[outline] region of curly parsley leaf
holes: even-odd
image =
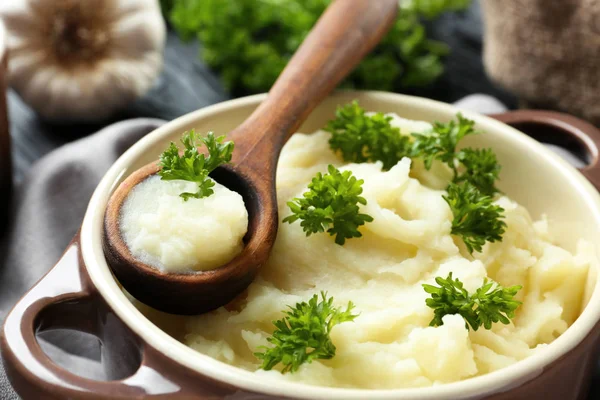
[[[270,370],[279,364],[283,364],[282,373],[297,371],[300,366],[305,363],[310,363],[315,359],[330,359],[335,356],[336,348],[330,337],[331,331],[334,326],[344,322],[353,321],[358,315],[352,313],[354,306],[350,301],[344,311],[333,306],[333,297],[327,298],[326,292],[321,292],[321,302],[316,294],[307,302],[296,303],[295,307],[288,306],[290,310],[284,311],[285,316],[281,319],[273,322],[276,328],[271,337],[267,339],[274,347],[260,346],[265,351],[254,353],[262,361],[261,369]]]
[[[398,163],[403,157],[410,155],[410,137],[400,135],[400,130],[390,124],[392,117],[379,113],[367,116],[364,109],[359,106],[359,102],[355,101],[336,110],[336,118],[328,122],[324,129],[332,134],[329,143],[331,150],[339,151],[345,161],[357,163],[380,161],[383,163],[383,169],[388,170]]]
[[[302,198],[296,198],[286,204],[293,213],[282,220],[283,222],[292,223],[301,219],[301,225],[307,236],[319,232],[326,232],[335,237],[335,243],[343,245],[346,239],[363,236],[357,229],[366,223],[374,221],[370,215],[359,213],[359,205],[367,205],[366,199],[361,197],[363,180],[357,180],[350,171],[341,172],[332,165],[328,165],[328,174],[323,175],[319,172],[312,180]]]
[[[454,172],[454,177],[458,174],[456,162],[457,158],[457,146],[459,141],[468,135],[475,134],[474,125],[474,121],[464,118],[460,112],[457,116],[457,120],[453,120],[448,123],[434,123],[432,132],[426,133],[413,133],[412,135],[415,139],[413,145],[413,156],[422,158],[427,169],[430,169],[434,160],[439,160],[449,166]]]
[[[191,198],[201,198],[211,196],[214,192],[212,189],[214,182],[209,178],[209,174],[216,168],[231,161],[234,144],[232,141],[224,142],[225,136],[215,137],[213,133],[209,132],[206,137],[202,137],[196,134],[193,129],[184,133],[181,140],[184,146],[183,155],[180,155],[178,147],[175,143],[171,142],[168,148],[161,154],[159,164],[161,168],[158,174],[162,180],[183,180],[198,183],[198,192],[187,192],[181,193],[180,196],[186,201]],[[203,154],[198,152],[197,146],[201,143],[206,146],[208,153],[207,157]]]
[[[504,209],[497,205],[493,204],[493,198],[483,194],[474,186],[468,182],[460,184],[451,183],[447,189],[447,195],[442,197],[447,202],[451,209],[453,216],[451,233],[458,236],[462,239],[470,253],[474,251],[481,252],[483,245],[487,242],[501,241],[507,224],[501,219],[504,218]]]
[[[457,160],[461,163],[464,168],[463,172],[458,174],[454,179],[454,183],[468,182],[477,188],[484,195],[492,196],[500,191],[495,186],[496,179],[498,180],[501,167],[498,163],[495,153],[490,149],[479,149],[465,148],[457,153]]]
[[[432,296],[426,299],[426,305],[434,310],[434,316],[429,326],[438,326],[443,325],[442,318],[446,315],[460,314],[464,319],[467,327],[476,331],[481,325],[487,330],[491,329],[493,323],[500,322],[504,324],[509,324],[511,319],[515,316],[515,310],[523,303],[513,298],[523,286],[515,286],[504,288],[495,282],[486,278],[480,288],[472,295],[463,287],[463,283],[458,279],[452,279],[452,272],[446,278],[438,277],[434,280],[439,286],[423,284],[424,290]]]
[[[412,158],[423,158],[426,169],[430,169],[434,160],[438,160],[449,166],[453,172],[453,183],[469,182],[485,195],[492,196],[500,191],[494,186],[499,177],[500,167],[495,154],[491,149],[479,149],[465,148],[457,151],[458,143],[468,135],[479,134],[474,128],[475,122],[462,116],[459,112],[456,119],[446,123],[435,123],[431,132],[425,133],[413,133]]]

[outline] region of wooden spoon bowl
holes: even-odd
[[[128,177],[115,191],[108,202],[104,222],[104,253],[108,263],[121,284],[135,297],[142,302],[162,311],[180,314],[196,314],[206,312],[226,304],[245,289],[254,279],[258,270],[266,261],[275,240],[278,224],[276,200],[265,185],[255,186],[244,180],[228,165],[217,168],[211,175],[212,178],[242,195],[249,217],[247,233],[244,238],[244,247],[241,253],[224,266],[211,270],[186,274],[164,272],[137,260],[131,253],[122,236],[119,225],[121,208],[131,189],[160,170],[157,163],[151,163],[141,168]]]
[[[249,215],[248,231],[244,239],[245,246],[241,253],[227,264],[214,270],[186,274],[162,272],[135,259],[131,254],[122,237],[119,225],[121,206],[133,187],[158,171],[157,163],[149,164],[133,173],[113,193],[106,209],[104,224],[104,252],[109,265],[122,285],[137,299],[159,310],[180,314],[193,314],[206,312],[226,304],[243,291],[252,281],[260,268],[267,260],[277,234],[278,222],[275,176],[278,159],[282,146],[314,109],[380,40],[394,22],[398,7],[398,0],[339,0],[332,3],[321,17],[271,89],[267,98],[250,116],[246,121],[227,135],[227,139],[234,141],[235,147],[231,164],[217,168],[211,175],[218,182],[242,195]]]

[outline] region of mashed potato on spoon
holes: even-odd
[[[247,230],[248,222],[248,214],[241,195],[216,182],[211,196],[200,198],[191,198],[185,201],[179,195],[183,192],[196,192],[197,183],[180,180],[164,181],[157,175],[153,175],[136,185],[126,199],[121,210],[120,228],[124,239],[130,251],[135,258],[162,271],[174,273],[189,273],[214,269],[224,265],[243,250],[243,238]]]

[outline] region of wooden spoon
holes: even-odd
[[[224,305],[246,289],[255,277],[259,268],[265,263],[275,240],[278,226],[278,216],[275,183],[276,166],[282,146],[314,109],[382,38],[394,22],[398,8],[398,0],[336,0],[329,6],[279,77],[266,98],[244,123],[228,134],[227,139],[235,142],[232,164],[217,168],[211,175],[215,180],[242,195],[249,215],[248,231],[244,239],[245,248],[237,257],[221,267],[213,270],[188,274],[164,273],[137,260],[131,254],[121,235],[119,224],[121,207],[130,190],[136,185],[159,170],[157,163],[152,163],[134,172],[113,193],[106,209],[104,224],[104,250],[107,261],[121,284],[137,299],[159,310],[179,314],[194,314],[206,312]]]

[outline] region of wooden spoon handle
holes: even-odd
[[[381,39],[394,23],[398,9],[398,0],[336,0],[325,11],[272,87],[267,98],[242,125],[229,135],[232,140],[240,139],[236,149],[233,162],[239,164],[244,162],[245,166],[262,171],[275,166],[282,146],[289,137],[302,123],[309,114],[338,84]]]

